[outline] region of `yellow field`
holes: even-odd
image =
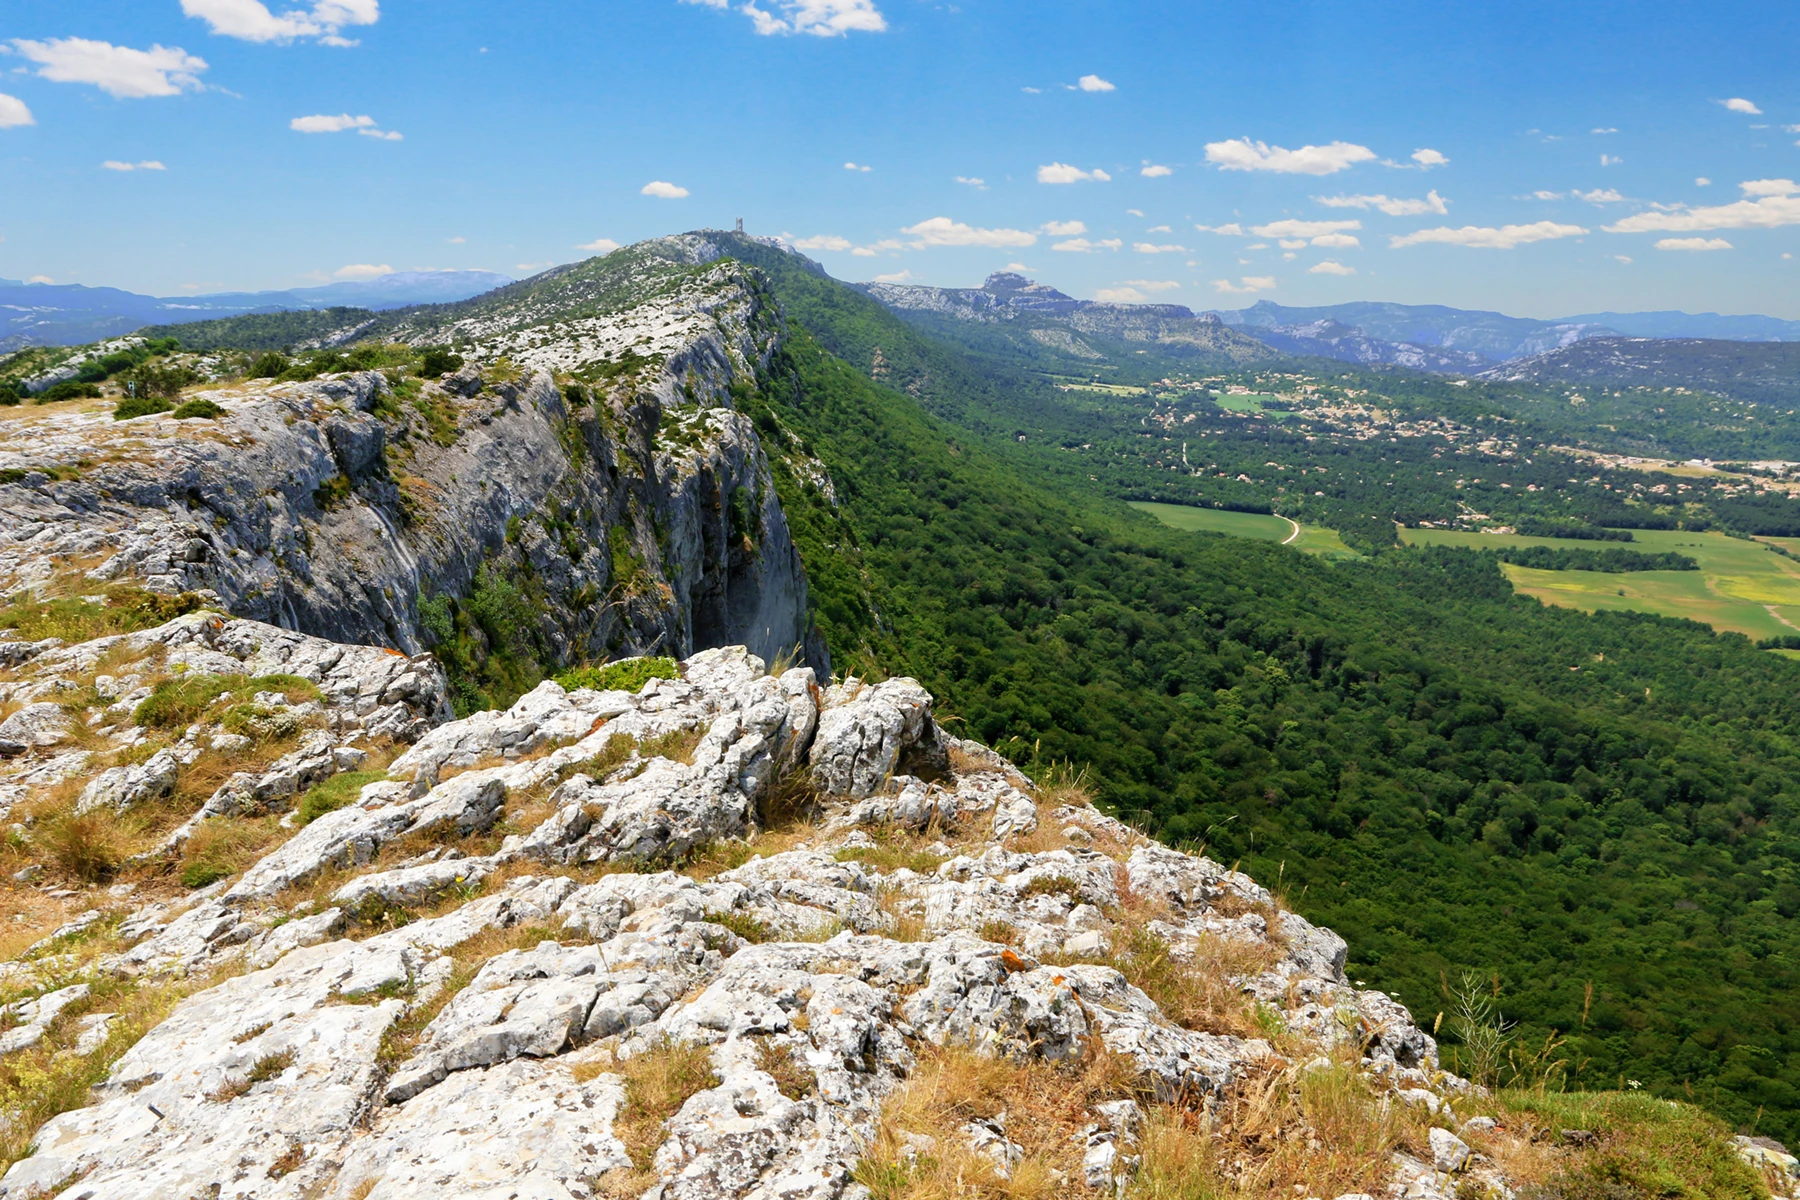
[[[1433,544],[1491,548],[1533,545],[1596,549],[1621,548],[1651,553],[1674,551],[1697,559],[1700,570],[1621,573],[1535,570],[1503,563],[1503,569],[1518,591],[1549,603],[1592,611],[1604,609],[1637,611],[1689,618],[1719,630],[1740,632],[1754,639],[1800,634],[1800,562],[1778,554],[1762,541],[1750,541],[1713,533],[1637,530],[1631,543],[1598,542],[1406,528],[1401,535],[1407,544]],[[1800,539],[1769,539],[1765,541],[1800,551]]]
[[[1131,507],[1154,517],[1166,525],[1186,531],[1204,531],[1268,541],[1289,545],[1304,552],[1333,557],[1354,557],[1354,553],[1339,538],[1335,531],[1319,527],[1301,525],[1284,517],[1151,502],[1129,502]]]

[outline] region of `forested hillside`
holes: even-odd
[[[1044,392],[923,337],[871,302],[746,241],[733,248],[771,273],[797,334],[746,405],[774,443],[801,442],[832,468],[841,509],[792,476],[778,480],[811,574],[820,620],[840,664],[917,675],[975,735],[1042,771],[1063,762],[1090,771],[1106,802],[1175,842],[1195,842],[1282,884],[1294,907],[1350,939],[1354,976],[1390,989],[1424,1015],[1442,1009],[1440,982],[1466,968],[1493,974],[1526,1040],[1561,1032],[1572,1072],[1594,1086],[1631,1078],[1662,1094],[1692,1096],[1740,1123],[1787,1138],[1800,1134],[1794,955],[1800,952],[1800,759],[1794,739],[1800,666],[1687,622],[1545,609],[1513,594],[1492,559],[1455,551],[1385,551],[1371,560],[1330,565],[1275,546],[1157,529],[1067,472],[1050,475],[1009,430]],[[869,375],[876,346],[900,392]]]

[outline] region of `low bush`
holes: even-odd
[[[125,849],[114,817],[110,812],[94,811],[82,815],[66,812],[54,816],[45,821],[34,839],[58,869],[79,880],[90,883],[102,882],[111,877],[125,857]]]
[[[419,370],[420,375],[429,378],[437,378],[460,369],[464,362],[462,357],[454,353],[446,346],[432,346],[424,349]]]
[[[197,673],[164,680],[155,685],[151,694],[136,706],[132,718],[135,724],[151,727],[174,728],[186,726],[201,716],[214,702],[227,693],[281,692],[291,702],[318,699],[321,694],[315,685],[298,676],[281,674],[253,677]]]
[[[265,351],[254,360],[246,372],[246,377],[253,379],[264,378],[273,379],[280,376],[289,369],[291,362],[285,355],[275,351]]]
[[[342,773],[311,788],[302,798],[298,807],[298,823],[303,826],[330,812],[347,807],[357,801],[362,788],[368,784],[384,780],[388,777],[384,771],[358,771]]]
[[[12,597],[0,610],[0,629],[15,630],[22,639],[34,641],[54,637],[73,642],[150,628],[199,609],[204,603],[196,594],[165,595],[117,585],[107,589],[105,601],[66,597],[38,600],[25,595]]]
[[[139,395],[122,399],[114,409],[113,418],[120,421],[169,412],[175,407],[168,400],[148,395]]]
[[[555,676],[555,681],[566,690],[572,691],[582,687],[598,691],[619,690],[637,693],[652,679],[679,679],[679,672],[675,659],[666,657],[649,657],[628,659],[606,665],[571,668]]]
[[[103,394],[101,389],[97,384],[89,382],[66,381],[53,385],[36,396],[36,403],[43,404],[83,398],[98,398]]]
[[[203,397],[198,397],[187,401],[175,409],[173,413],[174,419],[183,420],[200,418],[209,419],[216,419],[224,415],[226,410],[216,403]]]

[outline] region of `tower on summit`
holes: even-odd
[[[740,217],[735,220],[735,232],[738,234],[742,234],[744,230],[743,218]]]

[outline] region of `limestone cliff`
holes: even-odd
[[[421,343],[456,342],[464,368],[433,381],[366,370],[289,384],[255,380],[187,393],[224,409],[218,421],[180,421],[163,414],[116,422],[105,408],[85,413],[17,411],[0,426],[0,572],[0,588],[79,580],[137,583],[160,592],[210,592],[229,613],[339,640],[421,651],[453,631],[450,607],[487,588],[486,638],[520,637],[547,666],[644,651],[686,654],[711,645],[746,644],[765,657],[796,656],[826,673],[830,661],[808,618],[806,581],[754,425],[732,406],[733,388],[751,388],[785,331],[780,311],[752,276],[732,263],[696,268],[684,259],[649,253],[606,271],[564,272],[527,294],[480,303],[442,326],[443,310],[401,314],[374,335]]]

